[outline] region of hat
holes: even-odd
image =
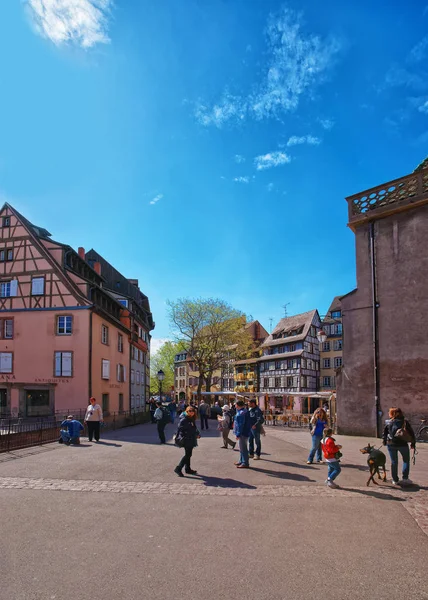
[[[222,408],[223,411],[229,411],[230,409],[231,408],[227,405],[224,405]]]

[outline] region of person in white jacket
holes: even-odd
[[[95,436],[95,441],[99,443],[100,435],[100,425],[103,421],[103,415],[101,407],[96,401],[97,400],[93,397],[90,398],[90,403],[87,409],[86,414],[84,419],[88,429],[88,438],[91,443],[93,438]]]

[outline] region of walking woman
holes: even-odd
[[[409,479],[410,467],[410,457],[409,442],[413,450],[416,446],[416,441],[415,434],[409,422],[405,420],[403,412],[400,408],[392,407],[389,411],[389,415],[390,419],[386,423],[383,436],[383,442],[387,447],[391,462],[391,472],[393,485],[409,485],[413,482]],[[401,482],[399,481],[398,472],[398,453],[400,453],[403,461]]]
[[[229,434],[232,427],[232,418],[230,412],[230,408],[227,404],[222,407],[222,413],[223,413],[222,417],[218,416],[217,418],[219,422],[218,428],[219,428],[222,434],[223,442],[223,446],[220,447],[227,449],[229,444],[234,450],[236,443],[229,438]]]
[[[322,459],[321,442],[323,435],[324,430],[328,425],[328,418],[326,413],[323,408],[319,408],[315,410],[315,411],[311,419],[310,424],[312,439],[312,447],[308,457],[307,464],[312,464],[315,456],[316,456],[316,463],[322,463]]]
[[[191,469],[191,459],[193,451],[193,448],[197,446],[197,439],[200,439],[200,433],[196,426],[195,419],[195,408],[189,405],[185,410],[180,417],[176,438],[177,445],[184,448],[184,455],[174,471],[179,477],[184,477],[182,470],[184,466],[186,474],[196,475],[197,471]]]
[[[90,403],[87,409],[84,420],[87,426],[88,430],[88,438],[91,443],[93,438],[95,436],[95,441],[99,443],[100,435],[100,425],[103,421],[103,415],[101,407],[96,401],[97,400],[93,397],[90,398]]]

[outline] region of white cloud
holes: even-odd
[[[283,165],[288,163],[291,161],[291,157],[285,153],[278,151],[277,151],[263,155],[257,156],[254,160],[257,170],[262,170]]]
[[[318,119],[318,120],[322,127],[326,130],[331,130],[333,127],[335,123],[333,119],[329,119],[328,118],[324,119]]]
[[[108,35],[108,19],[112,5],[112,0],[27,0],[27,8],[31,19],[38,33],[58,45],[69,43],[85,48],[89,48],[99,43],[106,43],[110,41]]]
[[[238,164],[245,162],[246,159],[242,155],[236,154],[234,158],[235,160]]]
[[[150,202],[150,205],[154,205],[165,196],[163,194],[159,194],[153,198]]]
[[[150,342],[150,352],[152,357],[158,352],[162,345],[164,345],[166,342],[171,341],[167,338],[152,338]]]
[[[321,142],[320,138],[315,137],[311,135],[307,135],[305,136],[294,136],[290,137],[287,143],[288,147],[296,145],[306,144],[311,145],[319,145]]]
[[[422,61],[425,57],[428,49],[428,36],[425,36],[419,43],[414,46],[410,52],[409,56],[409,60],[413,61],[418,62]]]
[[[271,181],[267,186],[267,188],[268,192],[269,192],[273,191],[275,186],[274,185]]]
[[[241,177],[236,177],[232,180],[235,182],[241,183],[245,183],[248,184],[249,182],[249,177],[247,176],[239,176]]]
[[[340,48],[340,43],[336,39],[323,40],[315,34],[302,32],[302,20],[299,14],[289,9],[284,10],[269,17],[266,33],[268,49],[268,62],[262,80],[248,96],[233,96],[226,90],[220,102],[211,107],[199,104],[195,112],[197,120],[204,126],[213,125],[221,127],[230,120],[241,121],[247,116],[259,119],[278,117],[281,112],[288,112],[296,109],[303,94],[311,94],[313,88],[324,80],[333,63]]]
[[[428,100],[423,103],[423,104],[418,107],[418,110],[423,113],[428,114]]]

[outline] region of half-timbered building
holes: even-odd
[[[260,391],[265,393],[271,407],[283,410],[284,408],[292,410],[298,408],[293,393],[315,393],[319,387],[320,357],[317,335],[321,325],[320,319],[317,309],[294,316],[283,318],[262,345],[263,354],[258,361],[260,372]],[[300,395],[297,399],[300,404]]]
[[[129,361],[129,326],[123,314],[124,307],[104,288],[104,281],[98,264],[91,265],[69,246],[53,240],[50,233],[45,229],[34,225],[7,202],[0,211],[0,413],[18,415],[26,418],[52,415],[56,411],[71,411],[87,407],[89,396],[94,395],[107,411],[116,411],[129,401],[128,369]],[[127,342],[120,346],[120,335]]]

